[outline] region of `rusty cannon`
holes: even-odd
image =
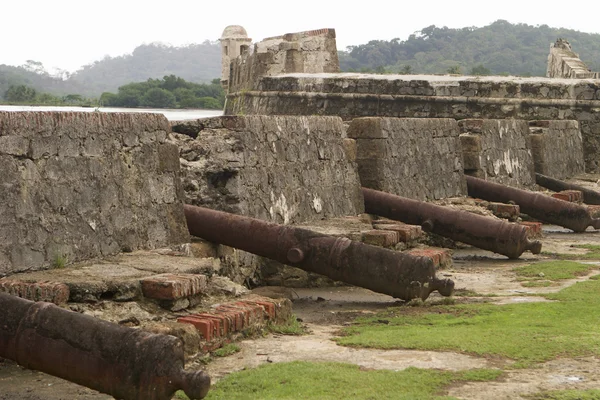
[[[575,184],[572,184],[559,180],[537,173],[536,174],[536,183],[541,186],[556,192],[567,190],[574,190],[581,191],[583,196],[583,202],[587,204],[594,205],[600,205],[600,193]]]
[[[214,243],[222,244],[236,248],[311,272],[319,273],[335,280],[362,287],[407,301],[416,298],[426,299],[435,289],[444,296],[451,296],[454,286],[454,281],[436,278],[434,264],[430,258],[414,256],[350,240],[346,238],[324,235],[309,230],[271,223],[256,219],[185,204],[184,209],[189,231],[193,235]]]
[[[539,241],[531,241],[528,237],[526,227],[516,224],[459,210],[455,210],[422,201],[414,200],[367,188],[362,189],[365,205],[365,211],[370,214],[381,216],[414,225],[420,225],[426,231],[431,232],[480,248],[504,255],[510,258],[518,258],[524,251],[528,250],[535,254],[540,254],[542,245]]]
[[[522,212],[532,217],[541,221],[561,226],[572,230],[576,232],[583,232],[590,226],[596,229],[600,229],[600,219],[592,218],[587,208],[542,194],[490,182],[469,176],[465,176],[467,183],[468,192],[469,196],[482,199],[507,203],[512,202],[519,205]]]
[[[205,398],[210,386],[210,377],[201,371],[189,372],[184,370],[184,354],[182,341],[174,336],[160,335],[118,325],[57,307],[51,303],[33,302],[0,292],[0,357],[12,360],[26,368],[44,372],[110,395],[117,399],[132,400],[170,400],[176,391],[182,389],[192,400]]]

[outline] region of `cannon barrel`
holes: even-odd
[[[592,218],[587,208],[542,194],[490,182],[470,176],[466,176],[468,192],[469,196],[484,199],[490,201],[507,202],[513,202],[519,205],[522,212],[538,220],[565,227],[576,232],[584,232],[590,225],[596,229],[600,229],[600,219],[596,219]]]
[[[414,225],[421,225],[424,230],[487,250],[504,255],[510,258],[518,258],[524,251],[528,250],[538,255],[541,251],[541,243],[537,241],[530,241],[527,235],[527,228],[517,224],[478,215],[460,210],[454,210],[422,201],[414,200],[367,188],[362,189],[366,212]]]
[[[0,357],[10,359],[27,368],[44,372],[110,395],[118,399],[133,400],[169,400],[177,390],[183,389],[191,399],[205,398],[210,386],[210,377],[201,371],[189,372],[184,370],[184,354],[182,341],[174,336],[161,335],[121,326],[60,308],[50,303],[34,302],[0,292]]]
[[[324,235],[309,230],[271,223],[256,219],[189,205],[185,205],[184,209],[189,231],[193,235],[215,243],[223,244],[311,272],[319,273],[337,281],[341,281],[405,300],[416,298],[426,299],[432,291],[437,290],[443,295],[448,296],[452,294],[454,281],[436,278],[434,265],[431,259],[426,257],[418,257],[354,241],[344,238]]]
[[[536,174],[536,183],[541,186],[556,192],[559,192],[565,190],[574,190],[581,191],[583,196],[583,202],[587,204],[594,205],[600,205],[600,193],[575,184],[572,184],[559,180],[537,173]]]

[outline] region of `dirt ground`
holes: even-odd
[[[333,340],[338,330],[358,316],[373,313],[399,303],[393,298],[356,287],[334,287],[310,289],[284,289],[280,291],[293,300],[293,312],[308,327],[310,334],[302,336],[269,335],[265,337],[240,341],[241,352],[228,357],[214,359],[204,367],[215,382],[233,371],[265,364],[297,360],[316,361],[333,361],[357,364],[366,368],[398,370],[410,367],[458,370],[477,368],[503,368],[509,365],[508,361],[487,359],[451,352],[355,349],[337,346]],[[557,359],[533,369],[508,370],[504,378],[499,382],[467,383],[452,387],[448,394],[463,399],[521,399],[526,395],[544,390],[600,388],[600,359],[594,358]],[[543,292],[556,291],[573,284],[576,280],[562,282],[560,286],[545,288],[525,288],[516,281],[512,268],[545,258],[527,253],[519,260],[508,260],[504,257],[471,248],[456,250],[453,255],[454,266],[437,274],[455,280],[457,289],[465,289],[484,294],[496,294],[500,296],[486,299],[502,303],[544,300],[530,295]],[[33,400],[98,400],[111,398],[88,389],[42,373],[23,369],[14,363],[0,360],[0,400],[18,399]],[[558,227],[544,226],[545,236],[542,240],[545,252],[574,253],[582,251],[569,246],[573,244],[594,243],[600,244],[600,232],[589,231],[581,234],[575,234]],[[467,301],[479,301],[470,296]],[[440,298],[434,294],[429,299]],[[591,275],[599,273],[597,269]]]

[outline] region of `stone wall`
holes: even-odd
[[[358,170],[362,185],[366,187],[420,200],[431,200],[466,195],[466,186],[463,174],[463,163],[457,122],[452,119],[431,119],[366,117],[354,119],[349,125],[348,136],[356,140]]]
[[[187,203],[284,224],[303,222],[362,213],[364,208],[355,161],[348,158],[345,146],[352,148],[353,140],[343,139],[344,127],[339,117],[257,116],[239,116],[235,117],[220,117],[173,123],[173,131],[184,134],[173,133],[172,138],[179,145],[182,165],[182,179]]]
[[[341,119],[337,117],[259,116],[237,116],[212,118],[172,123],[171,140],[179,146],[186,203],[285,224],[316,222],[326,218],[357,215],[365,211],[356,164],[354,160],[354,140],[344,139],[345,129]],[[261,283],[276,271],[291,271],[306,278],[307,273],[290,267],[285,268],[279,263],[225,246],[218,246],[218,255],[222,261],[223,273],[238,283],[254,284]],[[313,275],[309,281],[320,279]]]
[[[358,117],[372,116],[469,119],[577,120],[581,129],[586,172],[600,171],[600,80],[502,77],[429,76],[425,75],[372,75],[346,74],[296,74],[276,77],[262,77],[251,90],[229,94],[226,113],[301,115],[337,115],[346,120]]]
[[[522,120],[497,120],[468,119],[459,121],[461,132],[460,139],[463,153],[465,173],[481,178],[510,186],[521,187],[533,187],[535,183],[534,163],[529,138],[529,127],[527,122]]]
[[[584,172],[582,136],[577,121],[538,121],[530,121],[530,136],[532,152],[535,166],[535,172],[561,180],[569,178]]]
[[[234,59],[231,63],[229,86],[229,91],[238,91],[252,87],[260,77],[292,73],[306,73],[339,72],[339,63],[334,29],[322,29],[318,30],[287,34],[280,36],[268,38],[255,44],[253,52]]]
[[[600,72],[592,72],[587,66],[572,49],[570,43],[563,39],[558,39],[555,43],[550,46],[550,51],[548,59],[547,72],[547,77],[554,78],[562,78],[585,79],[589,78],[594,79],[600,79]]]
[[[189,241],[181,200],[183,196],[180,184],[178,152],[176,146],[165,142],[170,126],[165,116],[153,114],[79,113],[47,112],[0,112],[0,215],[0,275],[25,269],[38,269],[67,261],[78,261],[143,248],[155,248]]]

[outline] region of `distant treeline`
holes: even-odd
[[[104,92],[100,98],[100,106],[121,107],[179,108],[222,109],[224,105],[225,95],[219,79],[213,79],[210,84],[200,84],[188,82],[181,78],[174,75],[164,76],[162,80],[156,79],[149,79],[144,82],[132,83],[119,87],[117,93]]]
[[[87,106],[91,106],[96,105],[97,99],[86,98],[77,94],[70,94],[62,96],[57,96],[47,93],[38,92],[37,90],[32,87],[25,85],[10,85],[3,95],[4,103],[16,105],[64,105]]]
[[[86,98],[77,94],[70,94],[63,96],[57,96],[47,93],[38,92],[35,88],[25,85],[11,85],[3,94],[4,102],[9,104],[32,105],[73,105],[134,108],[138,107],[161,108],[189,108],[212,109],[222,109],[224,105],[225,95],[219,79],[213,79],[210,84],[200,84],[188,82],[181,78],[171,74],[161,79],[149,79],[144,82],[132,83],[119,87],[117,93],[104,92],[99,98]]]
[[[482,28],[470,27],[454,29],[432,25],[412,35],[406,40],[394,39],[389,41],[375,40],[361,45],[348,47],[346,51],[339,51],[340,66],[343,71],[362,71],[366,72],[416,74],[448,74],[540,76],[545,76],[550,45],[560,38],[566,38],[571,44],[573,49],[593,71],[600,71],[600,34],[591,34],[560,28],[552,28],[546,25],[534,26],[523,24],[512,24],[503,20],[499,20]]]

